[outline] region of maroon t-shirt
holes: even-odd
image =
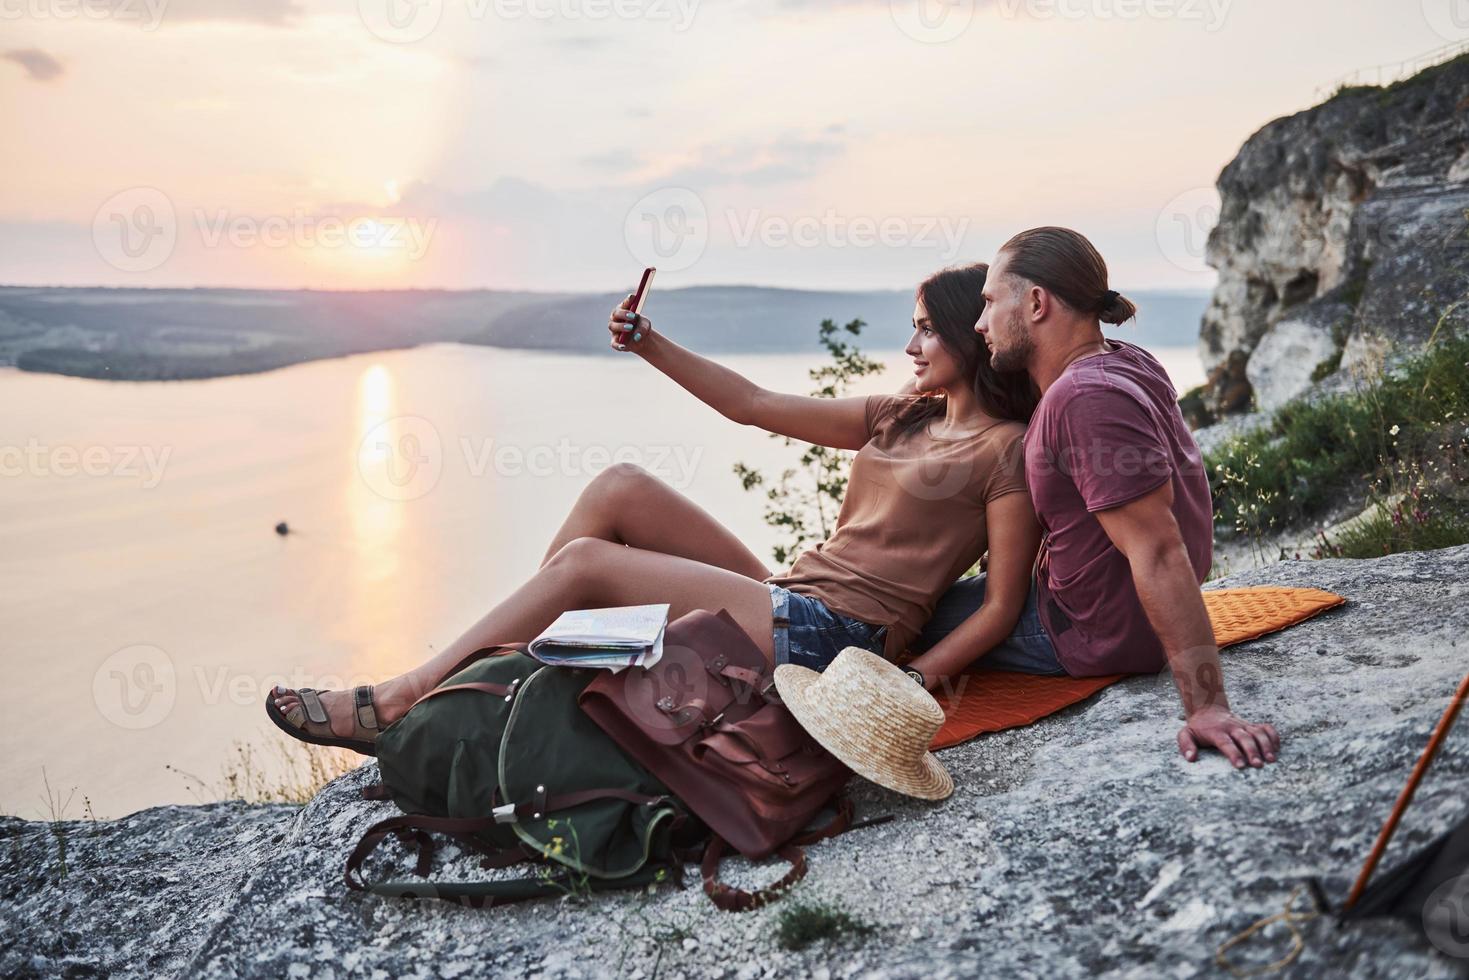
[[[1212,563],[1213,509],[1207,478],[1198,447],[1180,412],[1175,391],[1161,363],[1139,346],[1112,340],[1113,350],[1074,361],[1042,397],[1025,438],[1026,477],[1043,532],[1037,575],[1039,613],[1062,666],[1073,676],[1159,671],[1167,664],[1163,648],[1140,603],[1127,559],[1110,540],[1095,514],[1148,494],[1171,479],[1174,495],[1173,510],[1198,581],[1202,583]]]

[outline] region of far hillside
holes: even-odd
[[[409,290],[344,292],[219,289],[155,289],[0,287],[0,363],[27,370],[120,380],[173,380],[251,373],[315,359],[436,342],[459,342],[509,348],[607,354],[605,319],[624,294]],[[779,352],[822,354],[816,328],[823,319],[868,322],[860,345],[874,353],[899,350],[909,337],[913,297],[908,290],[822,291],[743,286],[707,286],[654,290],[645,311],[670,335],[693,349],[712,353]],[[1141,311],[1137,324],[1113,329],[1113,335],[1149,346],[1194,346],[1207,295],[1203,293],[1134,292]]]

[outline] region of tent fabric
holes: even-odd
[[[1469,816],[1458,825],[1387,872],[1376,876],[1354,905],[1340,916],[1343,921],[1386,915],[1402,918],[1422,929],[1437,924],[1453,930],[1455,939],[1469,948],[1469,922],[1458,921],[1469,909],[1465,896],[1469,889],[1469,877],[1456,888],[1446,885],[1469,872]]]
[[[972,667],[954,680],[951,693],[935,693],[947,719],[931,745],[935,750],[963,743],[981,734],[1027,725],[1087,698],[1129,675],[1120,674],[1086,678],[1048,677]],[[1273,633],[1346,603],[1343,597],[1319,589],[1267,586],[1208,590],[1202,593],[1215,633],[1216,643],[1222,648]]]

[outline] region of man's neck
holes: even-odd
[[[1107,352],[1110,348],[1098,325],[1094,323],[1074,331],[1068,331],[1064,341],[1052,347],[1037,349],[1029,369],[1030,375],[1043,395],[1057,381],[1071,364],[1084,358]]]

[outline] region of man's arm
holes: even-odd
[[[1275,760],[1281,740],[1272,725],[1249,723],[1232,714],[1225,691],[1214,634],[1182,536],[1172,513],[1173,492],[1171,480],[1140,498],[1095,514],[1115,546],[1128,558],[1141,604],[1162,643],[1186,712],[1186,724],[1177,736],[1181,753],[1190,761],[1196,760],[1200,745],[1213,745],[1237,768]]]

